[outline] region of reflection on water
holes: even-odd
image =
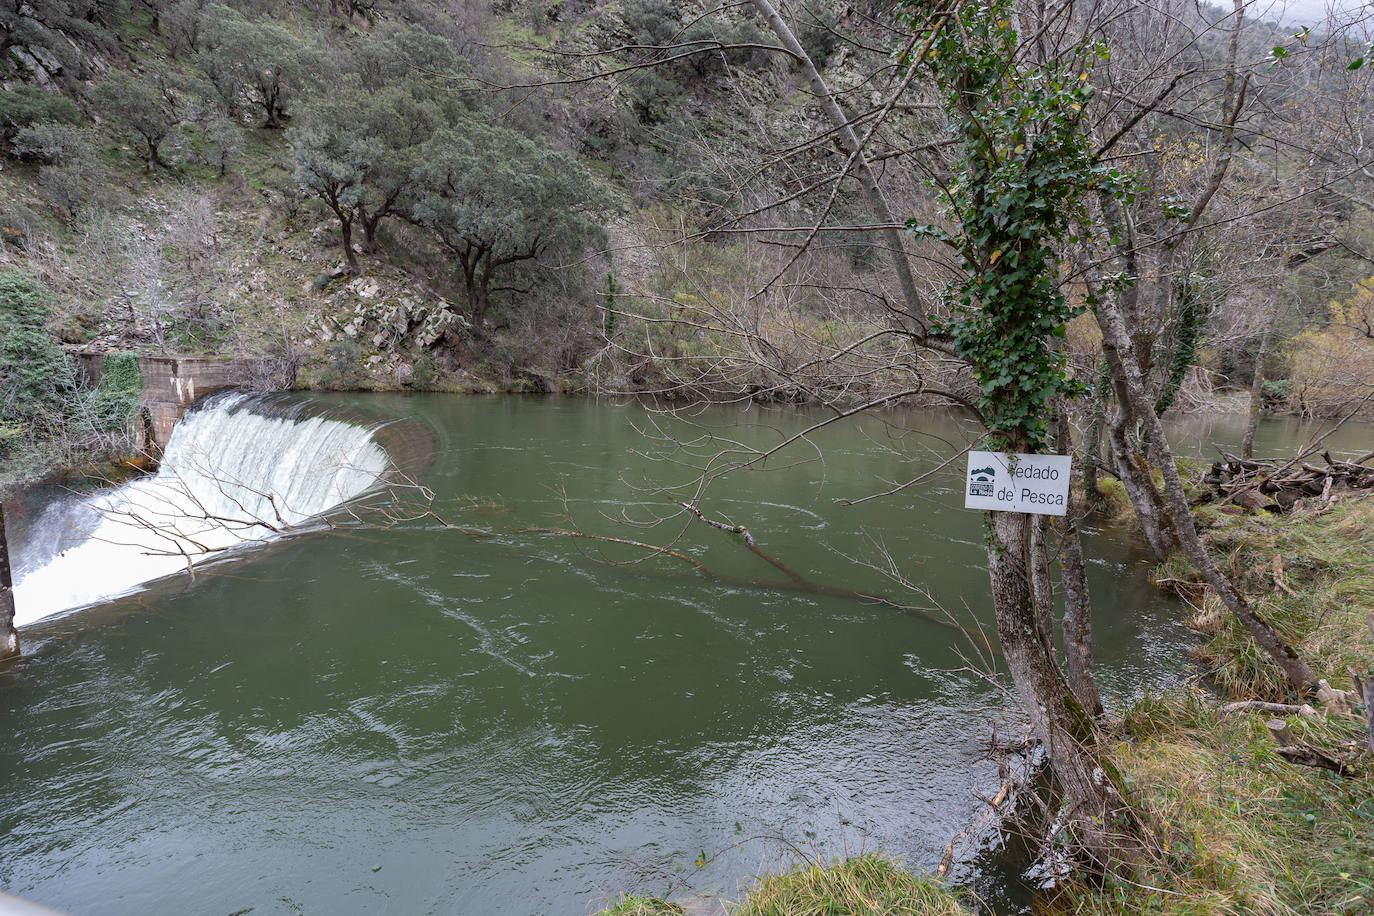
[[[753,841],[694,874],[696,856],[757,834],[777,835],[824,854],[880,847],[927,869],[976,811],[995,774],[978,757],[999,699],[980,679],[958,672],[970,647],[949,630],[916,616],[845,599],[713,582],[676,564],[610,565],[599,544],[534,534],[475,541],[428,521],[286,542],[89,610],[26,629],[28,656],[0,677],[0,887],[79,914],[368,912],[583,914],[623,891],[658,892],[687,880],[697,893],[733,895],[742,878],[777,864],[777,844]],[[914,604],[989,623],[979,514],[962,510],[958,475],[856,507],[837,504],[915,477],[966,435],[949,417],[894,415],[816,436],[825,460],[732,477],[714,487],[703,507],[751,529],[763,547],[809,577],[847,587],[900,591],[891,581],[845,557],[876,558],[879,544],[928,596],[906,595]],[[426,477],[442,511],[467,525],[547,526],[567,508],[589,530],[627,533],[611,520],[623,511],[640,520],[665,504],[637,486],[688,479],[688,470],[639,457],[641,408],[577,401],[381,396],[352,399],[434,425],[441,447]],[[1118,534],[1094,530],[1089,537],[1101,669],[1108,694],[1119,697],[1170,681],[1185,663],[1177,610],[1145,585],[1146,555]],[[674,548],[739,578],[776,574],[729,535],[689,525]],[[751,423],[731,435],[758,446],[803,427],[804,414],[708,411],[701,421]],[[627,536],[666,541],[680,525]]]

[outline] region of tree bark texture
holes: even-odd
[[[1253,448],[1254,438],[1263,403],[1264,364],[1268,356],[1273,325],[1277,315],[1277,298],[1267,311],[1256,358],[1251,382],[1247,423],[1241,450],[1242,457],[1247,460],[1253,458]]]
[[[1093,655],[1090,594],[1076,506],[1071,487],[1065,513],[1055,526],[1059,535],[1059,563],[1064,602],[1062,629],[1065,653],[1065,673],[1070,688],[1081,707],[1095,718],[1104,712],[1101,696],[1092,673]],[[1067,454],[1072,444],[1067,415],[1061,404],[1056,422],[1056,449]]]
[[[1087,427],[1081,441],[1079,451],[1079,464],[1085,502],[1091,508],[1099,501],[1098,480],[1098,461],[1107,402],[1110,394],[1109,380],[1104,364],[1098,372],[1098,378],[1093,390],[1091,409]],[[1068,454],[1072,439],[1065,441],[1062,434],[1059,445],[1060,451]],[[1061,413],[1061,420],[1066,426],[1068,418]]]
[[[989,569],[999,637],[1007,667],[1036,732],[1044,743],[1056,785],[1065,805],[1064,819],[1075,832],[1073,841],[1102,867],[1109,869],[1133,862],[1132,851],[1138,848],[1134,832],[1112,779],[1098,760],[1096,730],[1090,716],[1074,698],[1040,627],[1032,582],[1031,541],[1031,515],[990,511],[987,515]]]
[[[1152,472],[1144,456],[1130,439],[1127,432],[1129,421],[1128,415],[1123,410],[1114,417],[1108,429],[1108,441],[1113,453],[1119,478],[1131,503],[1144,536],[1157,560],[1162,561],[1181,546],[1164,500],[1155,485]]]
[[[345,256],[349,276],[356,275],[359,271],[359,264],[352,243],[352,213],[343,214],[347,211],[339,211],[342,245]]]

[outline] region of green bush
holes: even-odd
[[[65,124],[77,124],[80,120],[80,113],[72,100],[61,94],[47,92],[26,84],[19,83],[0,93],[0,140],[7,149],[20,130],[47,122],[55,122]]]
[[[92,420],[101,430],[116,433],[126,431],[141,399],[143,381],[137,357],[130,351],[106,353],[103,360],[103,373],[100,383],[88,398],[89,409]]]
[[[326,387],[340,389],[353,389],[358,387],[362,377],[361,350],[355,341],[346,337],[341,337],[328,346],[328,370],[325,375]]]
[[[829,4],[813,2],[804,5],[797,29],[797,37],[807,54],[818,67],[823,68],[831,55],[840,45],[840,34],[837,28],[838,14]]]
[[[1292,379],[1274,379],[1263,381],[1261,388],[1263,399],[1269,402],[1276,402],[1285,400],[1290,396],[1292,388]]]
[[[32,434],[54,431],[62,427],[70,400],[76,389],[72,362],[46,327],[50,314],[50,295],[35,278],[18,270],[0,270],[0,424],[26,429]]]
[[[21,158],[42,163],[40,171],[40,184],[49,203],[72,216],[84,206],[99,197],[103,190],[105,172],[95,153],[94,133],[91,129],[49,121],[21,129],[16,134],[12,143],[14,154]]]
[[[439,379],[439,370],[436,362],[432,355],[425,353],[415,360],[412,373],[406,385],[420,390],[431,388]]]

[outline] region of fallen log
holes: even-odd
[[[986,806],[968,827],[956,834],[945,847],[935,873],[937,877],[943,878],[951,868],[957,845],[966,838],[979,836],[1015,806],[1015,797],[1028,784],[1034,773],[1031,760],[1037,746],[1028,729],[1020,739],[1010,742],[999,742],[994,724],[987,746],[987,753],[984,759],[993,759],[997,761],[1000,784],[998,792],[991,798],[975,792],[975,796]],[[1013,756],[1021,756],[1022,763],[1019,769],[1013,769],[1008,760]]]
[[[1348,775],[1349,769],[1345,763],[1324,750],[1297,738],[1283,719],[1271,719],[1266,724],[1277,744],[1276,753],[1289,762],[1298,765],[1327,769],[1342,775]]]

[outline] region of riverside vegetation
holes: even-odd
[[[0,7],[0,96],[3,434],[11,480],[101,446],[115,454],[128,423],[129,356],[114,355],[106,391],[83,391],[60,344],[266,357],[280,386],[615,392],[677,397],[821,403],[839,418],[897,403],[954,405],[979,420],[993,448],[1074,450],[1084,479],[1064,522],[991,513],[987,554],[1005,666],[1050,766],[1043,846],[1068,909],[1354,912],[1369,905],[1368,849],[1355,831],[1368,811],[1368,751],[1359,750],[1362,698],[1339,687],[1370,665],[1361,568],[1339,565],[1332,540],[1366,518],[1353,496],[1295,509],[1282,527],[1214,508],[1199,527],[1160,416],[1236,397],[1255,423],[1266,404],[1326,417],[1366,413],[1374,390],[1368,164],[1371,94],[1369,24],[1357,10],[1302,28],[1261,20],[1247,0],[1220,9],[1164,0],[1095,6],[977,2],[679,8],[662,2],[462,4],[46,0]],[[1341,772],[1328,776],[1277,758],[1252,714],[1218,712],[1198,694],[1147,700],[1107,717],[1092,674],[1091,610],[1078,524],[1104,489],[1121,496],[1149,546],[1215,633],[1208,685],[1240,697],[1315,709],[1284,734]],[[813,886],[814,902],[759,904],[782,913],[929,905],[881,860],[863,860],[854,872],[801,872],[759,890]],[[710,480],[767,461],[770,451],[722,451],[704,461],[694,497],[671,500],[700,520]],[[1244,830],[1263,823],[1289,843],[1267,856]],[[1344,610],[1320,611],[1325,589],[1351,589]],[[1267,580],[1243,562],[1273,548]]]

